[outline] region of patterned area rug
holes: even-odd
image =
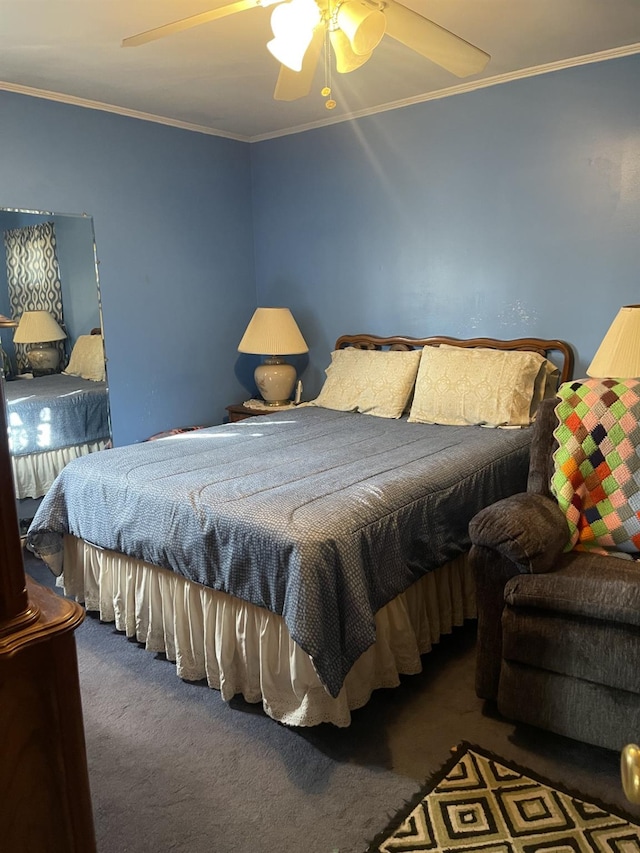
[[[611,853],[635,853],[640,850],[640,826],[618,812],[553,787],[513,764],[471,745],[461,744],[446,765],[371,844],[367,853],[416,853],[426,851],[481,851],[485,853],[577,853],[581,851],[607,851]]]

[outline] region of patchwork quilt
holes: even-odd
[[[573,548],[636,558],[640,555],[640,379],[584,379],[563,384],[558,391],[560,401],[556,409],[559,424],[554,433],[559,445],[554,455],[555,469],[552,479],[551,488],[567,518],[570,531],[568,550]]]

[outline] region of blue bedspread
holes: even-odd
[[[61,558],[61,534],[70,533],[93,544],[153,563],[282,615],[293,639],[311,656],[319,676],[332,696],[336,696],[351,665],[375,640],[374,613],[420,577],[468,549],[468,521],[482,507],[526,487],[530,431],[425,425],[315,408],[303,408],[86,456],[67,465],[43,500],[27,536],[31,548],[54,563]]]
[[[23,379],[6,382],[5,387],[7,402],[10,452],[15,456],[60,449],[74,445],[109,439],[110,433],[107,389],[105,382],[97,382],[61,374],[53,374],[29,379]]]

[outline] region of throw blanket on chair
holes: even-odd
[[[640,553],[640,379],[585,379],[564,384],[558,389],[559,405],[555,408],[559,423],[554,433],[559,445],[554,455],[555,468],[550,487],[566,516],[570,532],[570,542],[566,550],[573,548],[635,559]]]

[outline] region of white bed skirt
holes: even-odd
[[[116,628],[144,644],[147,650],[165,653],[168,659],[176,663],[178,677],[188,681],[204,679],[228,701],[238,693],[251,703],[262,702],[266,714],[286,725],[309,726],[327,722],[344,728],[351,722],[351,711],[365,705],[375,688],[399,686],[399,674],[417,674],[422,668],[420,656],[431,650],[433,644],[467,619],[476,617],[475,586],[466,554],[429,574],[380,610],[376,616],[377,641],[353,665],[339,694],[334,700],[321,684],[309,657],[291,638],[282,618],[264,609],[190,581],[170,571],[87,544],[71,536],[65,536],[64,573],[58,581],[68,595],[85,604],[87,609],[98,611],[103,622],[115,622]]]
[[[61,449],[11,457],[12,462],[16,497],[20,499],[41,497],[48,491],[59,472],[64,468],[66,464],[74,459],[92,452],[105,449],[107,442],[102,440],[66,447]]]

